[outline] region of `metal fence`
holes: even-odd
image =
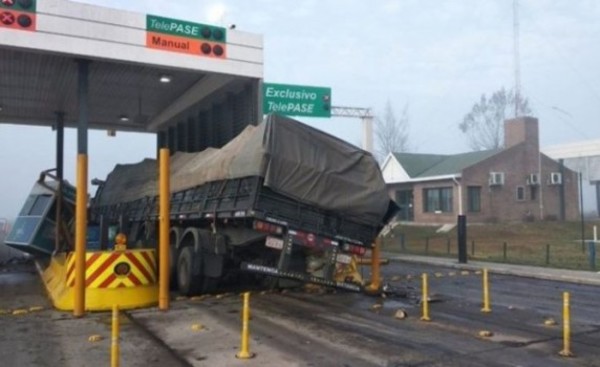
[[[592,240],[582,241],[575,240],[570,243],[559,243],[533,244],[505,241],[498,238],[491,239],[467,239],[468,259],[474,260],[560,268],[580,270],[588,270],[597,271],[600,266],[598,262],[597,248],[600,244]],[[450,257],[457,258],[458,254],[458,243],[455,237],[440,235],[421,238],[412,238],[401,233],[385,237],[383,242],[385,250],[393,252],[430,256]]]

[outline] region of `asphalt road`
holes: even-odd
[[[394,262],[383,269],[386,280],[397,292],[385,298],[348,293],[309,293],[299,290],[282,293],[256,293],[252,296],[251,347],[257,357],[249,361],[236,361],[233,356],[239,345],[241,301],[237,294],[174,302],[172,311],[157,319],[152,311],[133,311],[132,316],[166,344],[171,346],[192,366],[218,365],[275,366],[286,365],[311,366],[597,366],[600,353],[600,320],[596,317],[600,296],[598,287],[491,274],[492,313],[481,313],[481,275],[471,272],[467,274],[453,269]],[[572,292],[572,349],[577,357],[566,360],[557,354],[562,348],[562,331],[560,325],[547,326],[543,322],[551,317],[561,324],[562,291]],[[418,303],[421,290],[420,275],[424,270],[430,274],[431,304],[431,322],[418,321],[422,310]],[[189,329],[192,323],[202,323],[206,328],[194,337],[182,337],[182,330]],[[394,319],[397,309],[404,309],[410,317],[403,320]],[[485,338],[478,334],[484,330],[493,332],[493,336]]]
[[[129,311],[123,316],[122,342],[122,366],[448,366],[598,366],[600,353],[600,320],[597,316],[600,297],[598,287],[491,274],[492,313],[481,314],[481,275],[470,272],[467,276],[456,270],[408,263],[393,263],[382,268],[386,280],[396,292],[385,297],[339,292],[309,293],[303,290],[288,290],[284,292],[253,292],[251,299],[250,350],[257,355],[251,360],[239,360],[234,357],[240,346],[241,298],[237,292],[198,298],[173,300],[170,312],[160,312],[155,309]],[[91,314],[80,320],[49,308],[36,275],[26,267],[0,273],[0,308],[13,310],[42,303],[43,310],[22,315],[0,314],[0,353],[3,366],[108,366],[110,330],[108,313]],[[577,357],[566,359],[557,354],[562,348],[562,332],[560,325],[544,326],[544,319],[553,318],[561,324],[562,291],[571,292],[572,314],[572,349]],[[420,321],[420,275],[424,270],[430,274],[431,304],[431,322]],[[406,310],[408,318],[400,320],[393,317],[398,309]],[[98,342],[89,342],[88,337],[95,334],[104,338]],[[478,335],[483,329],[494,333],[488,338]]]
[[[111,317],[110,313],[100,313],[88,314],[83,319],[74,319],[70,313],[54,310],[46,297],[42,283],[33,264],[29,262],[24,264],[11,264],[0,268],[0,366],[17,367],[41,366],[46,367],[64,366],[69,367],[105,367],[110,365],[110,351]],[[172,355],[169,349],[162,346],[153,339],[142,329],[133,324],[124,314],[121,318],[121,344],[122,366],[144,367],[153,366],[175,366],[182,365],[177,357]],[[99,339],[91,342],[90,337]]]

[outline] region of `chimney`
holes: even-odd
[[[538,119],[531,117],[519,117],[505,120],[504,129],[505,133],[504,138],[504,144],[505,148],[509,148],[518,144],[525,142],[530,149],[535,152],[539,152],[539,136]]]

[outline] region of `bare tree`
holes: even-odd
[[[504,121],[510,114],[515,105],[515,95],[513,90],[507,91],[503,88],[493,93],[489,99],[483,94],[479,102],[475,103],[470,111],[459,125],[460,130],[467,135],[469,145],[474,151],[493,149],[498,149],[503,145],[504,135],[504,130],[503,125]],[[518,110],[520,115],[526,115],[532,112],[529,106],[528,100],[520,95],[518,97]]]
[[[396,118],[395,114],[390,101],[388,100],[386,104],[385,110],[382,118],[378,117],[376,118],[375,135],[377,148],[375,150],[375,154],[379,161],[381,161],[391,152],[404,152],[408,151],[408,130],[409,124],[408,107],[408,103],[404,106],[400,118]]]

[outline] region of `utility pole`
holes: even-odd
[[[362,146],[363,149],[373,154],[373,119],[374,117],[370,108],[349,107],[343,106],[331,106],[331,116],[338,117],[360,118],[362,122],[363,127]]]

